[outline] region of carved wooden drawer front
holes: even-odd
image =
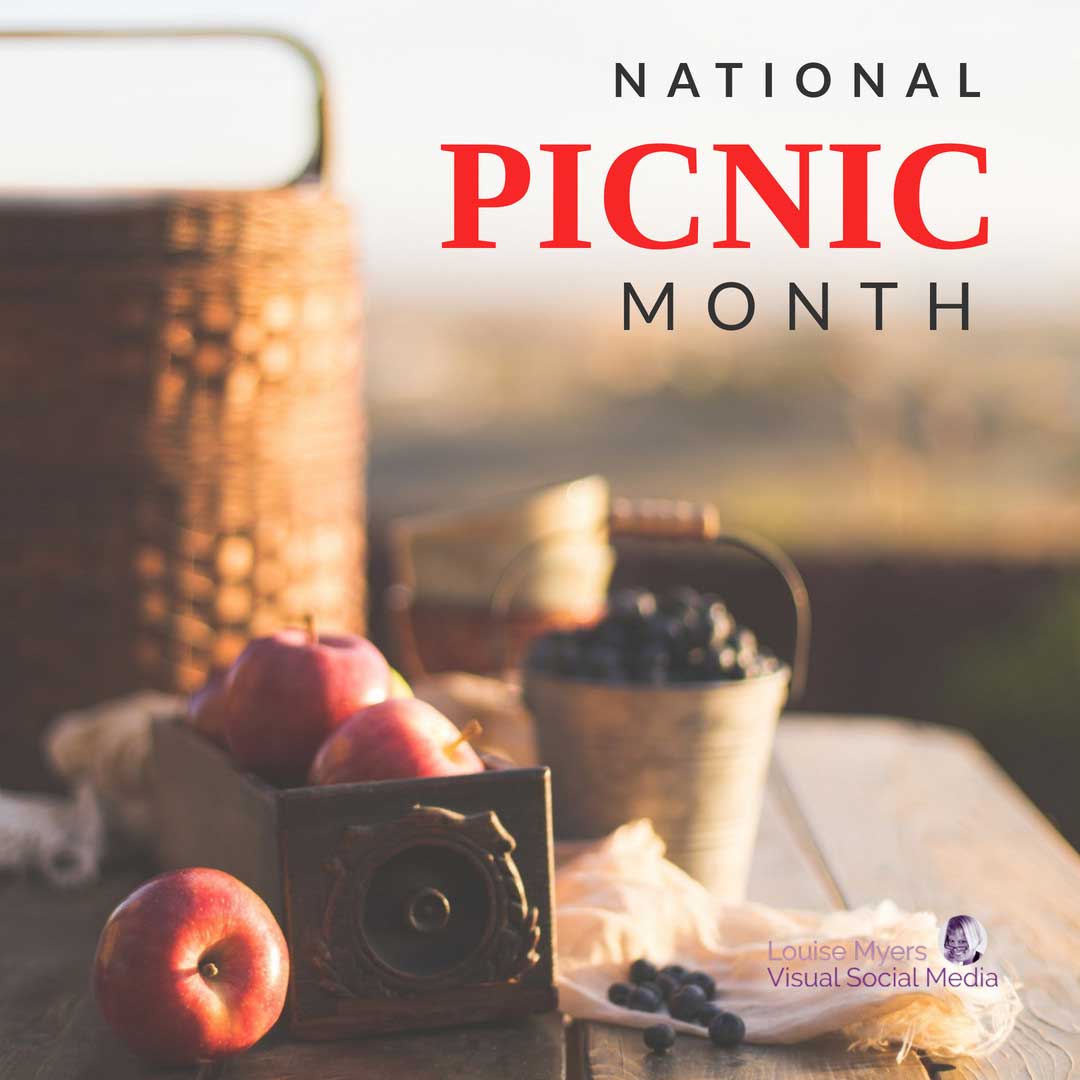
[[[367,1031],[382,1031],[487,1020],[555,1007],[548,770],[527,769],[460,777],[354,785],[309,792],[285,792],[280,806],[285,914],[293,961],[289,1028],[296,1034],[316,1038]]]

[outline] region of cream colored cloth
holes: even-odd
[[[89,784],[100,799],[110,825],[133,840],[148,841],[152,833],[150,764],[151,730],[154,721],[183,713],[185,698],[144,689],[94,706],[62,714],[51,724],[44,737],[44,754],[51,768],[74,788],[81,784]]]
[[[0,871],[34,870],[60,888],[78,887],[96,880],[106,849],[107,833],[130,844],[146,843],[151,837],[149,754],[152,724],[158,719],[179,713],[184,699],[147,690],[59,716],[44,735],[44,754],[52,769],[71,786],[71,796],[0,792]]]
[[[97,797],[90,783],[80,783],[71,798],[44,795],[0,792],[0,869],[6,871],[35,870],[56,886],[64,888],[82,885],[96,878],[105,843],[105,826]]]
[[[705,971],[717,981],[719,1004],[743,1017],[750,1043],[794,1043],[839,1030],[856,1045],[895,1046],[900,1061],[913,1046],[944,1057],[989,1054],[1006,1040],[1022,1007],[1015,989],[1005,975],[981,962],[982,973],[994,970],[999,986],[904,989],[844,985],[848,966],[878,971],[871,959],[785,963],[768,955],[770,941],[775,955],[787,944],[846,944],[850,958],[856,941],[925,948],[927,960],[885,965],[885,970],[951,969],[940,956],[937,919],[929,912],[905,913],[887,900],[874,907],[825,914],[771,908],[752,903],[718,904],[700,884],[664,858],[663,843],[646,820],[629,824],[561,864],[556,876],[557,944],[561,1007],[573,1017],[641,1027],[657,1022],[657,1016],[613,1006],[605,996],[610,983],[626,979],[629,964],[638,957]],[[841,986],[814,989],[774,986],[771,978],[786,966],[791,971],[841,971]],[[679,1031],[705,1036],[701,1026],[671,1021]]]

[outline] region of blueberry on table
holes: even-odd
[[[684,985],[691,986],[691,985],[698,986],[704,993],[707,1001],[712,1001],[716,994],[716,987],[714,979],[705,972],[695,971],[687,975],[684,981]]]
[[[618,1006],[625,1006],[633,989],[632,985],[624,982],[617,982],[612,984],[608,989],[607,996],[610,1002]]]
[[[626,1007],[632,1010],[653,1013],[659,1011],[662,1002],[658,994],[644,986],[639,985],[633,987],[626,1003]]]
[[[666,1052],[674,1045],[676,1038],[676,1033],[670,1024],[662,1023],[645,1028],[643,1034],[645,1045],[651,1050],[658,1053]]]
[[[714,1018],[719,1015],[724,1011],[720,1006],[710,1001],[702,1006],[694,1022],[699,1025],[708,1028]]]
[[[660,969],[660,974],[669,976],[680,984],[685,978],[687,974],[687,969],[681,965],[677,964],[669,964]]]
[[[713,1043],[719,1046],[732,1046],[741,1042],[745,1036],[745,1026],[743,1020],[735,1014],[728,1012],[721,1012],[713,1018],[708,1027],[709,1037]]]
[[[672,995],[669,1004],[669,1012],[673,1018],[693,1023],[702,1008],[708,1001],[705,992],[699,985],[685,984]]]
[[[629,977],[631,981],[638,984],[649,981],[654,981],[658,973],[656,967],[646,959],[642,958],[634,961],[631,965],[629,971]]]

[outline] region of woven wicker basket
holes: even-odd
[[[347,211],[324,182],[326,135],[324,79],[317,60],[304,46],[275,34],[261,34],[297,47],[318,84],[318,134],[314,157],[295,182],[277,190],[184,192],[78,200],[0,201],[0,610],[0,654],[6,698],[0,783],[31,782],[39,726],[57,711],[141,686],[188,691],[214,666],[229,663],[248,638],[312,611],[326,626],[363,629],[363,433],[358,292]]]

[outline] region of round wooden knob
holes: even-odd
[[[427,935],[444,932],[449,922],[452,907],[448,899],[439,889],[425,886],[412,895],[406,903],[406,920],[408,925],[417,932]]]

